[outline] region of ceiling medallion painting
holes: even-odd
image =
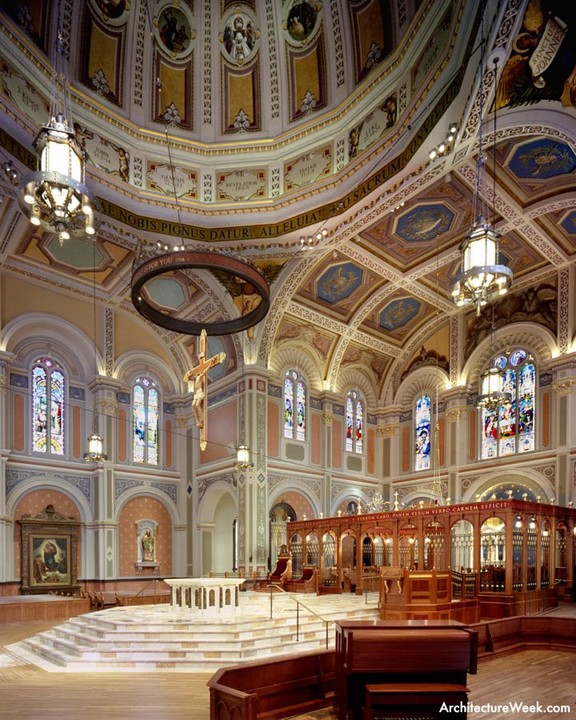
[[[170,2],[162,5],[153,20],[154,34],[159,48],[172,59],[183,60],[191,54],[193,47],[192,40],[196,37],[191,27],[191,21],[184,6]]]
[[[286,6],[286,13],[283,25],[286,32],[286,39],[292,45],[297,47],[304,46],[309,43],[316,33],[321,23],[321,19],[322,3],[314,0],[293,0]]]
[[[91,3],[100,19],[105,23],[111,26],[121,26],[126,22],[131,6],[129,0],[91,0]]]
[[[563,143],[546,138],[542,138],[528,142],[516,149],[509,163],[510,170],[520,179],[547,179],[572,172],[576,167],[576,156],[570,147]]]
[[[560,224],[567,234],[576,234],[576,211],[570,211],[562,220]]]
[[[380,314],[379,323],[383,329],[391,331],[403,327],[415,317],[420,309],[420,302],[413,298],[404,297],[393,301],[386,306]]]
[[[351,263],[346,263],[337,265],[327,270],[319,279],[317,283],[317,297],[322,300],[331,304],[341,301],[349,297],[362,283],[363,273],[362,269]]]
[[[449,230],[454,218],[454,213],[446,206],[442,204],[426,204],[414,208],[400,216],[396,222],[395,233],[408,242],[428,242]]]
[[[219,38],[222,45],[222,51],[226,58],[235,65],[242,66],[253,58],[258,50],[260,34],[255,17],[245,7],[241,10],[236,8],[225,17],[222,24],[223,28]]]

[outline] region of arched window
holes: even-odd
[[[416,401],[415,416],[415,470],[423,470],[430,469],[431,463],[431,400],[429,395],[423,395]]]
[[[284,437],[304,441],[306,438],[306,390],[304,382],[299,373],[292,370],[286,372],[284,380]]]
[[[346,399],[345,446],[346,451],[361,454],[363,450],[364,418],[364,405],[360,394],[356,391],[349,391]]]
[[[64,373],[57,363],[48,358],[39,358],[34,364],[32,371],[32,448],[33,452],[57,455],[64,455],[65,450],[66,394],[66,385]]]
[[[481,409],[481,426],[482,430],[481,447],[482,459],[531,451],[535,450],[534,416],[535,412],[536,368],[532,358],[523,349],[515,349],[508,353],[497,355],[491,364],[502,372],[502,392],[506,394],[501,401]]]
[[[145,463],[157,465],[159,461],[159,447],[158,443],[160,414],[160,400],[158,390],[153,380],[145,377],[140,377],[134,383],[132,397],[133,435],[133,461],[137,463]]]

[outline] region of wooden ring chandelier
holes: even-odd
[[[178,333],[190,335],[199,335],[204,328],[209,335],[224,335],[244,331],[255,325],[267,314],[270,304],[270,292],[268,284],[260,272],[250,265],[232,256],[212,252],[183,250],[161,254],[146,260],[133,271],[132,279],[131,298],[134,306],[141,315],[156,325]],[[235,278],[239,278],[252,286],[256,294],[260,296],[261,302],[250,312],[234,319],[218,322],[198,322],[176,318],[161,312],[147,302],[141,294],[142,287],[153,278],[169,272],[187,270],[200,269],[223,272]]]

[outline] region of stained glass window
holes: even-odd
[[[429,395],[423,395],[416,401],[415,426],[415,470],[425,470],[430,468],[431,450],[431,400]]]
[[[137,463],[145,463],[157,465],[159,461],[159,438],[160,404],[159,392],[153,380],[144,377],[137,379],[133,388],[132,408],[133,420],[133,461]]]
[[[284,438],[296,439],[304,441],[306,438],[306,389],[303,381],[299,374],[295,371],[287,371],[284,380]]]
[[[59,455],[64,455],[65,447],[65,378],[62,371],[55,362],[47,358],[37,359],[32,369],[32,448],[34,452]]]
[[[535,449],[534,419],[536,390],[536,368],[532,359],[524,350],[516,349],[508,354],[500,354],[493,360],[493,365],[501,370],[503,378],[502,383],[502,391],[507,395],[494,407],[482,408],[481,413],[482,422],[481,455],[483,459],[531,451]]]
[[[346,414],[345,429],[346,433],[345,442],[345,448],[347,452],[363,453],[363,432],[364,406],[361,398],[358,392],[354,391],[350,391],[347,396],[346,403]]]

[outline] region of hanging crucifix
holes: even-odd
[[[209,358],[206,358],[207,350],[207,334],[205,329],[202,329],[199,337],[198,358],[198,365],[193,368],[186,374],[185,379],[188,383],[189,391],[193,392],[192,408],[194,413],[195,423],[200,432],[200,446],[201,450],[206,450],[207,441],[207,374],[210,369],[222,363],[226,359],[226,355],[223,351]]]

